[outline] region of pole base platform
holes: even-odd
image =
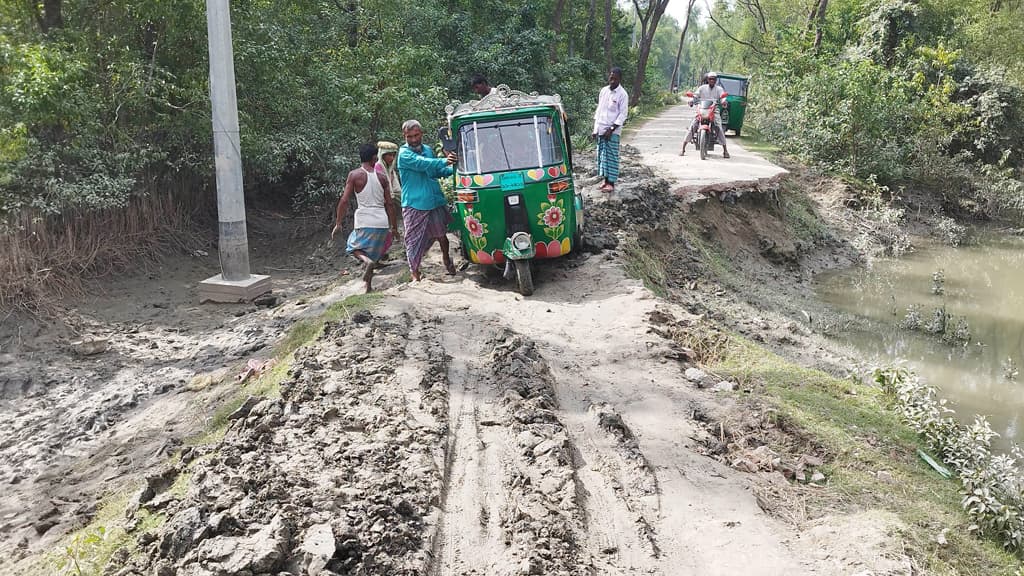
[[[199,286],[199,297],[200,303],[212,302],[223,303],[229,303],[248,302],[263,294],[270,292],[272,288],[269,275],[250,275],[248,279],[232,281],[223,279],[221,273],[201,282]]]

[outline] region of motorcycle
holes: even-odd
[[[715,116],[718,111],[719,103],[710,99],[702,99],[697,102],[699,123],[698,129],[692,137],[692,143],[699,149],[701,159],[705,160],[709,151],[713,150],[715,145],[719,144],[714,126],[715,122]],[[721,102],[723,113],[728,105],[726,98],[728,94],[722,93]],[[694,93],[689,91],[685,95],[691,99],[690,106],[694,105]]]

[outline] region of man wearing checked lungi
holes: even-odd
[[[430,147],[422,143],[422,125],[417,120],[408,120],[401,126],[406,143],[400,147],[397,162],[402,185],[402,215],[405,231],[405,241],[407,258],[413,281],[421,280],[420,267],[424,256],[436,240],[440,245],[446,274],[453,275],[457,272],[450,256],[449,244],[446,234],[448,225],[452,217],[437,179],[453,174],[452,165],[458,161],[455,152],[448,152],[445,158],[436,158]]]
[[[347,240],[346,251],[364,264],[363,278],[366,293],[372,292],[372,278],[376,264],[390,247],[393,237],[398,235],[396,211],[393,204],[387,176],[374,171],[377,160],[377,147],[371,144],[363,144],[359,150],[361,166],[348,174],[344,190],[337,207],[335,224],[331,234],[332,239],[341,228],[341,224],[353,195],[356,199],[357,207],[354,217],[354,227]]]
[[[607,85],[600,90],[598,105],[595,111],[592,137],[597,139],[597,162],[599,175],[605,179],[600,191],[612,193],[618,177],[620,157],[619,152],[619,145],[622,127],[627,118],[629,101],[628,95],[621,85],[622,70],[614,66],[610,71]]]

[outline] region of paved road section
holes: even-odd
[[[724,160],[721,147],[716,146],[706,160],[701,160],[698,150],[691,144],[687,147],[686,156],[678,156],[683,137],[697,109],[684,104],[667,107],[662,113],[627,131],[623,141],[639,150],[645,163],[655,167],[665,177],[674,182],[673,192],[678,193],[713,191],[724,185],[732,186],[761,184],[777,179],[788,172],[784,169],[741,147],[742,138],[727,136],[730,158]]]

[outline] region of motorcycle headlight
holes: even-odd
[[[532,245],[532,241],[529,235],[525,233],[521,232],[516,234],[512,237],[512,244],[516,249],[521,251],[526,250]]]

